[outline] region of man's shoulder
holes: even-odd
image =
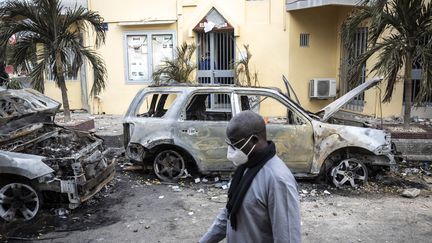
[[[265,165],[263,168],[263,172],[268,175],[268,177],[276,181],[295,182],[295,181],[294,177],[292,173],[285,163],[276,155],[270,159]]]

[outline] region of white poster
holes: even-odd
[[[152,39],[153,61],[153,68],[156,69],[159,65],[163,64],[163,61],[167,59],[172,59],[173,57],[173,37],[170,33],[166,35],[153,35]]]
[[[138,81],[143,80],[148,80],[148,64],[147,60],[148,56],[148,47],[147,36],[143,35],[135,36],[127,36],[128,51],[127,49],[128,55],[128,70],[129,80],[134,80]]]

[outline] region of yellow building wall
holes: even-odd
[[[335,99],[319,100],[309,98],[309,80],[316,78],[335,78],[337,82],[337,97],[343,95],[341,82],[345,82],[340,78],[341,52],[341,27],[343,22],[351,11],[353,7],[330,6],[325,7],[313,8],[297,11],[292,11],[288,13],[290,21],[290,39],[289,80],[293,87],[296,91],[301,103],[305,108],[315,112],[321,109]],[[401,115],[402,105],[403,84],[400,82],[396,85],[391,102],[385,103],[380,102],[384,96],[386,81],[384,80],[379,86],[379,88],[371,88],[365,92],[365,101],[363,110],[363,114],[375,116],[380,116],[381,112],[383,116]],[[310,33],[310,47],[300,47],[299,43],[300,33]],[[367,62],[367,74],[375,62],[377,55],[375,55]],[[366,80],[373,78],[377,75],[373,73],[367,76]],[[380,88],[381,90],[381,100],[380,97]]]
[[[340,44],[340,26],[351,9],[350,7],[330,6],[286,12],[284,1],[204,0],[134,0],[116,1],[90,0],[88,5],[91,10],[99,12],[108,26],[106,42],[98,51],[105,60],[108,73],[107,88],[98,97],[90,99],[89,103],[92,113],[124,114],[131,101],[139,89],[145,87],[150,83],[131,84],[125,82],[125,62],[124,33],[129,31],[165,30],[174,32],[177,46],[184,41],[191,43],[196,43],[196,33],[192,30],[213,7],[235,28],[236,55],[239,59],[240,53],[244,53],[243,44],[249,44],[249,48],[252,55],[250,66],[252,72],[258,72],[259,85],[278,87],[285,91],[282,79],[282,74],[287,77],[299,97],[302,106],[312,111],[317,111],[334,100],[310,100],[309,95],[309,80],[315,78],[335,78],[339,88]],[[402,99],[401,85],[398,85],[392,102],[382,106],[384,116],[400,114]],[[379,101],[377,89],[372,89],[366,93],[365,114],[373,115],[377,114]],[[177,20],[172,24],[123,26],[119,24],[144,21],[160,21],[163,20]],[[310,33],[310,48],[299,47],[299,39],[300,33]],[[87,65],[87,88],[90,93],[92,79],[91,65]]]
[[[92,113],[99,114],[124,114],[135,95],[141,89],[148,86],[149,82],[135,83],[126,83],[125,76],[126,68],[125,59],[126,51],[124,47],[124,33],[132,31],[142,32],[149,31],[176,31],[177,24],[147,25],[136,23],[133,25],[122,25],[125,24],[134,24],[130,22],[135,22],[172,20],[176,20],[176,0],[165,0],[161,1],[151,0],[142,0],[110,1],[108,5],[106,0],[89,0],[89,9],[97,12],[104,18],[104,22],[108,24],[108,30],[106,33],[106,43],[99,48],[98,52],[104,59],[107,71],[107,85],[105,90],[98,96],[89,98],[90,109]],[[91,66],[87,64],[87,76],[88,92],[90,92],[93,80]],[[93,39],[90,34],[89,39]]]
[[[68,92],[69,103],[70,109],[82,109],[83,105],[81,99],[81,86],[79,81],[75,80],[71,81],[66,81],[66,85]],[[45,92],[44,94],[52,98],[61,103],[63,103],[62,100],[61,92],[60,88],[56,85],[54,81],[46,81],[45,84]],[[63,109],[63,106],[60,108]]]
[[[105,22],[116,22],[139,21],[164,20],[174,20],[177,18],[176,14],[176,10],[177,0],[125,0],[121,1],[93,0],[88,0],[88,6],[90,10],[97,11],[103,17]]]
[[[336,7],[321,7],[319,8],[314,8],[297,11],[293,11],[288,13],[290,20],[290,36],[291,40],[290,44],[289,69],[289,80],[297,94],[302,105],[306,108],[314,112],[318,111],[335,99],[322,100],[309,99],[309,81],[314,78],[334,78],[337,82],[337,87],[339,87],[338,69],[339,59],[339,33],[338,22],[339,18],[338,14],[340,8]],[[305,33],[310,34],[309,47],[300,47],[300,33]]]
[[[380,84],[373,88],[372,88],[365,92],[365,104],[363,112],[364,114],[379,117],[382,115],[383,117],[396,116],[403,117],[403,92],[404,88],[403,85],[403,81],[401,78],[396,84],[393,91],[392,98],[390,102],[382,102],[383,98],[385,95],[387,83],[387,80],[383,80]],[[368,61],[366,66],[368,74],[367,78],[369,79],[374,77],[378,77],[379,75],[375,73],[370,73],[370,71],[377,60],[379,53],[375,53]],[[403,77],[403,70],[400,71],[400,77]]]
[[[130,103],[138,91],[148,85],[148,82],[138,83],[126,83],[125,76],[126,68],[124,60],[125,59],[126,51],[124,47],[124,33],[128,31],[170,30],[175,30],[175,24],[160,26],[129,26],[131,27],[120,26],[116,23],[110,23],[108,27],[106,44],[97,51],[104,57],[107,71],[108,80],[106,88],[96,99],[94,97],[90,102],[93,113],[121,114],[125,113]],[[91,86],[92,80],[88,80]]]
[[[282,74],[288,74],[288,33],[286,29],[284,3],[271,1],[253,1],[249,2],[241,0],[195,1],[136,1],[130,0],[125,2],[109,4],[102,0],[90,0],[90,9],[97,11],[104,17],[104,21],[108,23],[108,28],[106,42],[98,51],[105,59],[108,75],[107,89],[96,98],[89,101],[93,113],[124,114],[131,101],[139,89],[145,87],[150,83],[134,84],[126,84],[125,80],[124,47],[124,32],[130,31],[165,30],[176,31],[177,46],[183,42],[196,43],[195,34],[192,30],[207,13],[214,7],[226,18],[228,22],[236,28],[236,42],[237,50],[235,54],[239,55],[239,51],[243,52],[243,44],[249,44],[253,57],[250,65],[253,71],[258,72],[260,86],[277,86],[283,89]],[[175,18],[177,13],[177,23],[164,25],[152,25],[120,26],[119,22],[150,20],[165,20]],[[91,68],[88,68],[88,90],[90,90],[92,80]],[[135,11],[135,9],[144,9],[143,11]],[[153,6],[145,10],[145,6]]]

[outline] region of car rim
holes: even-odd
[[[33,218],[37,213],[39,209],[39,198],[37,192],[31,187],[25,184],[19,183],[13,183],[3,186],[0,190],[0,215],[4,220],[8,221],[12,221],[20,219],[29,220]]]
[[[345,159],[337,166],[332,169],[331,173],[333,180],[333,182],[336,187],[340,187],[344,185],[349,183],[353,187],[357,187],[361,184],[367,181],[367,169],[365,165],[359,161],[354,159]]]
[[[175,180],[183,175],[185,166],[183,158],[180,154],[175,151],[171,150],[167,150],[162,152],[158,154],[154,161],[154,170],[156,174],[160,179],[165,180]]]

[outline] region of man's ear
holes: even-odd
[[[251,141],[253,144],[257,144],[259,141],[259,139],[257,135],[253,135],[251,139]]]

